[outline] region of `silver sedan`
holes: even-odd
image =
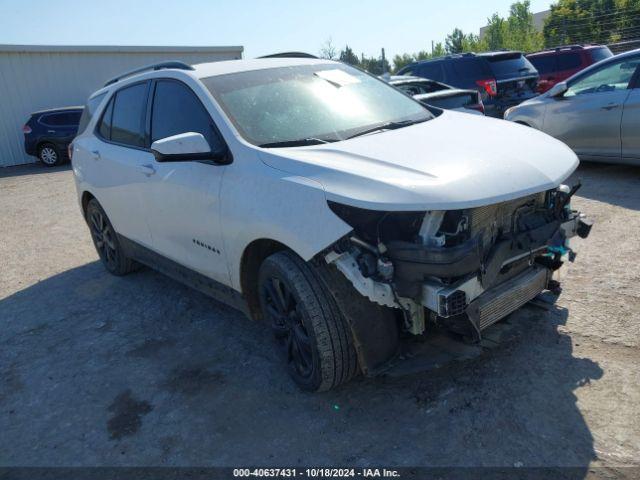
[[[574,150],[581,160],[617,163],[628,163],[640,165],[640,67],[640,49],[605,59],[576,74],[565,81],[557,84],[544,94],[505,111],[505,119],[539,129],[564,142]]]

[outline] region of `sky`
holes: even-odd
[[[295,50],[316,54],[329,38],[339,51],[347,44],[359,55],[378,56],[383,46],[388,59],[399,53],[411,53],[431,48],[431,41],[442,41],[456,27],[476,34],[494,12],[506,17],[512,0],[413,0],[379,1],[327,0],[312,2],[289,0],[260,1],[256,0],[217,1],[213,0],[138,1],[132,0],[0,0],[0,44],[91,45],[171,45],[198,46],[241,45],[245,47],[244,58],[250,58],[269,53]],[[531,0],[531,8],[534,13],[547,9],[551,0]]]

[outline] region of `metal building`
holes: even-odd
[[[99,88],[110,78],[122,72],[149,64],[169,60],[178,60],[191,64],[242,58],[242,46],[190,47],[131,46],[56,46],[0,45],[0,167],[35,162],[36,158],[27,156],[24,152],[22,127],[32,112],[44,109],[84,104],[89,94]]]

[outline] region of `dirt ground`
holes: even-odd
[[[295,465],[484,466],[574,466],[587,476],[599,471],[608,479],[625,474],[625,466],[640,464],[640,168],[585,164],[576,174],[585,184],[573,204],[596,219],[590,239],[574,241],[579,258],[563,272],[564,292],[550,312],[528,305],[507,319],[518,326],[513,339],[475,359],[451,364],[435,371],[397,378],[359,379],[335,391],[321,394],[301,393],[289,379],[273,349],[273,342],[266,326],[148,269],[122,278],[112,277],[101,267],[78,209],[70,168],[47,169],[37,166],[0,169],[0,466],[119,466]]]

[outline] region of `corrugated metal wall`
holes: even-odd
[[[51,51],[46,51],[46,47],[26,47],[22,51],[14,46],[0,46],[0,167],[35,162],[36,158],[27,156],[24,152],[22,127],[32,111],[44,109],[84,104],[89,94],[99,88],[110,78],[130,69],[165,60],[179,60],[189,64],[201,63],[220,60],[240,58],[242,54],[242,47],[194,47],[192,51],[187,47],[75,47],[51,47]]]

